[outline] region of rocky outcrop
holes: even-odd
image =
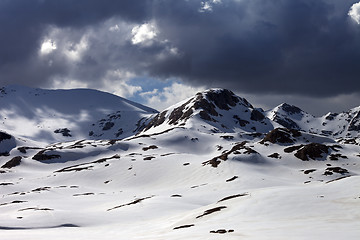
[[[290,105],[286,103],[283,103],[281,106],[282,110],[283,110],[288,113],[291,114],[298,114],[302,113],[302,110],[299,108],[293,105]]]
[[[261,121],[265,119],[265,118],[264,114],[259,111],[255,109],[251,112],[251,116],[250,119],[256,121]]]
[[[22,157],[21,156],[18,156],[14,157],[3,165],[1,168],[7,168],[9,169],[17,166],[20,165]]]
[[[234,146],[228,151],[225,151],[220,155],[202,163],[204,165],[202,166],[209,165],[210,165],[215,168],[221,163],[221,159],[222,161],[226,161],[229,157],[230,153],[231,154],[258,154],[258,152],[247,146],[246,147],[247,141],[242,141],[244,142],[238,143]],[[245,150],[241,153],[240,150]]]
[[[295,154],[296,157],[304,161],[309,161],[309,159],[311,159],[315,160],[319,158],[323,158],[325,153],[326,156],[329,152],[329,147],[323,144],[315,143],[311,143],[309,144],[308,144],[299,149]]]
[[[39,152],[35,155],[34,155],[32,159],[39,161],[49,160],[52,159],[61,158],[61,156],[56,154],[45,154],[45,151],[47,150],[42,150]]]
[[[206,95],[208,99],[212,102],[220,109],[224,110],[228,110],[232,107],[236,106],[236,104],[240,101],[236,95],[231,91],[226,89],[221,89],[223,90],[210,90]]]
[[[186,108],[188,104],[189,104],[191,100],[189,100],[189,101],[179,107],[174,109],[169,116],[169,124],[173,125],[179,123],[179,121],[187,120],[193,114],[193,110],[191,108],[187,109]]]
[[[280,128],[276,128],[268,133],[261,142],[262,143],[268,142],[273,143],[279,143],[286,144],[290,144],[295,142],[295,138],[301,136],[301,134],[299,131],[292,129]]]
[[[69,133],[72,132],[67,128],[59,128],[61,129],[57,129],[53,132],[55,133],[59,133],[66,137],[70,137],[73,136]]]
[[[155,127],[160,125],[165,122],[166,118],[165,117],[167,113],[167,111],[163,111],[163,112],[157,114],[148,124],[143,127],[143,130],[147,130],[151,128],[151,127]]]
[[[292,129],[300,130],[300,128],[294,121],[289,118],[285,117],[281,117],[278,115],[277,114],[274,118],[274,121],[281,125],[285,127],[285,128]]]
[[[12,137],[12,136],[4,132],[0,131],[0,142],[4,140],[11,139]]]

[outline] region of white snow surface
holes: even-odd
[[[46,143],[50,143],[88,138],[93,139],[102,139],[123,138],[134,134],[136,128],[136,124],[140,119],[148,117],[157,112],[155,110],[117,96],[107,93],[89,89],[53,90],[36,89],[19,86],[8,86],[0,89],[0,128],[10,134],[14,134],[20,137]],[[63,136],[61,129],[68,129],[71,136]],[[56,129],[61,131],[55,134]],[[105,127],[108,122],[107,129]]]
[[[311,133],[301,132],[301,136],[294,137],[294,144],[263,142],[266,132],[280,125],[269,118],[257,122],[250,119],[248,114],[255,108],[237,105],[228,110],[215,109],[221,116],[214,117],[218,122],[207,121],[200,118],[196,109],[189,119],[170,125],[168,117],[162,124],[135,135],[130,133],[138,119],[154,117],[153,110],[114,96],[85,90],[64,91],[36,90],[16,87],[15,92],[6,88],[6,93],[0,100],[8,99],[0,108],[0,114],[4,122],[2,131],[13,136],[0,142],[9,153],[0,157],[0,239],[60,239],[150,239],[154,240],[183,239],[320,239],[360,239],[360,148],[358,139],[346,144],[343,139]],[[86,136],[90,124],[118,111],[122,112],[127,111],[134,113],[122,122],[114,123],[124,128],[122,124],[132,124],[125,138],[103,135],[97,139]],[[319,158],[303,161],[285,149],[291,146],[307,145],[311,142],[329,145],[329,152]],[[49,137],[39,137],[40,130],[33,129],[32,123],[24,129],[18,126],[33,118],[45,128]],[[29,94],[29,112],[18,111],[11,102],[17,107],[24,95]],[[54,129],[68,127],[75,136],[65,137],[53,133]],[[250,123],[244,127],[235,125],[233,117],[234,113]],[[21,163],[11,168],[1,167],[15,157],[21,157]],[[90,119],[84,121],[83,127],[78,106],[84,106]],[[47,99],[44,105],[35,99],[49,96],[65,102],[59,102]],[[40,152],[51,159],[33,159]],[[166,117],[174,110],[188,101],[169,108]],[[338,160],[331,160],[331,154],[339,154]],[[217,159],[218,164],[215,168],[211,163],[211,159]],[[84,104],[76,96],[87,96]],[[36,109],[41,109],[43,118],[40,118]],[[257,135],[252,126],[260,131]],[[193,106],[189,103],[186,110]],[[278,157],[270,157],[276,153]]]

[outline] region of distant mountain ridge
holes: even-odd
[[[249,132],[266,133],[277,127],[282,127],[334,138],[348,138],[360,136],[360,107],[354,108],[346,112],[338,113],[329,113],[320,117],[314,117],[296,106],[284,103],[270,110],[266,111],[260,108],[256,108],[245,99],[237,96],[229,90],[223,89],[211,89],[198,93],[195,96],[174,105],[156,115],[149,121],[143,124],[143,131],[148,132],[160,131],[169,128],[183,126],[192,127],[192,119],[200,119],[213,127],[212,130],[219,132],[231,132],[242,131]]]
[[[41,142],[49,143],[81,139],[121,139],[142,133],[156,133],[179,127],[202,129],[211,132],[239,132],[260,133],[264,134],[278,127],[282,127],[334,138],[351,138],[360,136],[360,107],[354,108],[346,112],[338,113],[329,113],[320,117],[315,117],[295,106],[285,103],[267,111],[255,107],[244,98],[239,97],[229,90],[223,89],[211,89],[198,93],[194,96],[170,107],[159,113],[153,109],[117,96],[108,93],[87,89],[59,90],[46,90],[15,86],[0,88],[0,129],[16,136]]]
[[[353,108],[348,111],[340,113],[329,113],[323,116],[315,117],[305,112],[299,108],[295,106],[284,103],[278,106],[271,110],[267,111],[267,116],[268,118],[286,128],[300,130],[306,132],[313,133],[325,136],[336,138],[345,138],[360,137],[360,107]]]

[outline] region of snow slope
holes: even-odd
[[[51,90],[35,89],[17,86],[4,87],[0,89],[0,129],[20,137],[44,143],[50,143],[80,139],[102,139],[123,138],[132,135],[137,128],[136,124],[140,119],[148,117],[157,112],[152,109],[111,94],[94,90],[86,89],[60,90]]]
[[[267,114],[228,90],[213,89],[201,93],[143,121],[142,130],[131,136],[121,139],[79,139],[63,142],[50,143],[40,147],[37,142],[19,141],[14,131],[12,136],[3,135],[3,141],[16,141],[16,147],[11,148],[8,154],[0,157],[0,234],[3,239],[161,239],[333,239],[341,238],[360,239],[360,147],[357,138],[345,138],[339,139],[314,133],[281,127],[277,122],[261,116]]]

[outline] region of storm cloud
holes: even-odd
[[[152,0],[144,1],[46,0],[2,0],[0,6],[0,84],[22,84],[30,86],[45,87],[60,86],[75,82],[89,87],[100,88],[107,84],[112,85],[118,81],[131,92],[140,90],[131,85],[131,78],[146,77],[161,80],[172,78],[193,86],[222,87],[249,94],[290,94],[318,98],[360,93],[360,27],[357,0],[217,0]]]

